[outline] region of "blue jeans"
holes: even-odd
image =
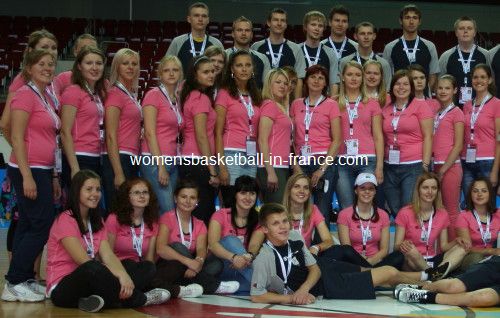
[[[227,260],[223,260],[224,264],[224,268],[220,276],[221,281],[235,280],[239,282],[240,284],[239,292],[249,292],[252,276],[253,270],[250,266],[243,269],[238,270],[230,267],[231,262]],[[239,239],[235,236],[227,236],[222,238],[219,243],[227,250],[233,253],[238,254],[242,254],[247,253],[245,248]]]
[[[166,186],[161,185],[158,180],[158,165],[147,165],[141,164],[140,170],[142,177],[149,181],[157,197],[160,209],[160,215],[171,210],[175,208],[174,202],[173,195],[178,177],[178,168],[174,165],[164,165],[169,175],[169,180]]]
[[[114,172],[109,159],[109,156],[107,155],[103,155],[102,170],[104,194],[105,203],[106,209],[103,216],[105,219],[110,212],[112,208],[112,204],[115,199],[116,191],[114,183]],[[138,166],[133,165],[130,159],[131,155],[123,154],[119,154],[120,161],[125,178],[128,179],[132,177],[136,177],[138,174]]]
[[[343,165],[338,167],[338,178],[336,190],[338,201],[339,199],[339,205],[341,210],[353,205],[354,197],[354,183],[357,176],[361,173],[374,173],[376,165],[376,157],[368,157],[368,165]]]
[[[479,160],[474,163],[466,163],[465,160],[461,160],[463,173],[462,182],[462,190],[465,197],[469,187],[476,178],[481,177],[488,177],[491,172],[493,165],[494,160]]]
[[[314,204],[317,206],[324,217],[328,225],[332,209],[333,194],[337,185],[338,173],[337,169],[335,165],[330,165],[326,170],[319,182],[317,187],[312,190]],[[304,174],[305,174],[311,177],[314,172],[319,169],[320,165],[316,163],[310,163],[312,164],[300,166]],[[324,191],[326,182],[328,183],[328,187],[326,191]]]
[[[385,196],[390,212],[394,216],[396,216],[400,209],[411,202],[412,196],[417,178],[423,173],[422,162],[410,164],[384,164],[384,182],[383,184]]]

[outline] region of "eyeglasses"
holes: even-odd
[[[140,195],[144,196],[149,195],[149,191],[147,190],[143,190],[145,191],[134,191],[128,193],[131,195],[138,196],[142,196]]]

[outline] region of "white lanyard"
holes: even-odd
[[[434,122],[434,135],[437,130],[441,121],[446,115],[448,112],[452,110],[455,106],[453,102],[447,106],[443,111],[437,114],[436,114]]]
[[[248,118],[249,132],[249,136],[253,136],[253,129],[252,122],[252,118],[254,115],[254,111],[251,97],[249,94],[248,99],[248,101],[246,101],[242,94],[239,91],[239,97],[240,101],[244,106],[246,109]]]
[[[304,99],[305,107],[305,115],[304,119],[305,127],[305,142],[307,143],[309,140],[309,130],[314,112],[314,109],[326,98],[322,95],[321,95],[316,102],[313,108],[313,111],[310,111],[310,108],[309,97],[308,97]]]
[[[88,93],[91,97],[92,101],[96,104],[96,106],[99,116],[99,125],[101,126],[103,125],[104,115],[104,107],[99,95],[91,90],[87,83],[86,82],[85,86]]]
[[[303,49],[306,59],[307,63],[308,63],[307,67],[309,67],[318,64],[319,58],[321,52],[322,44],[320,43],[317,49],[316,54],[314,58],[314,60],[311,60],[310,56],[306,47],[306,44],[304,43]]]
[[[87,223],[88,231],[90,239],[90,242],[88,241],[86,236],[84,235],[82,235],[87,247],[87,251],[86,249],[87,255],[88,255],[93,259],[95,258],[94,245],[93,235],[92,228],[90,221],[90,219]]]
[[[474,52],[476,48],[476,45],[474,44],[471,50],[468,58],[466,62],[464,59],[462,53],[459,46],[457,44],[457,51],[459,56],[459,60],[461,63],[464,74],[465,75],[467,75],[470,71],[471,63]]]
[[[144,222],[145,221],[141,220],[140,233],[139,237],[137,237],[134,226],[132,226],[130,227],[132,236],[132,241],[134,250],[136,251],[140,259],[141,257],[142,259],[142,249],[144,234]]]
[[[363,65],[361,58],[361,56],[360,56],[358,51],[356,52],[356,56],[357,62],[361,65]],[[374,55],[375,55],[373,51],[370,54],[368,59],[370,60],[373,59]]]
[[[405,103],[400,111],[397,110],[396,104],[393,104],[393,118],[391,123],[393,128],[393,135],[394,144],[398,143],[397,142],[397,131],[399,123],[400,118],[402,115],[402,114],[407,107],[407,104]],[[399,113],[397,117],[396,114],[398,113]]]
[[[141,116],[141,118],[143,117],[142,110],[141,106],[137,100],[136,96],[128,91],[124,85],[118,81],[114,84],[124,93],[133,101],[137,108]]]
[[[477,222],[484,245],[485,247],[489,243],[491,239],[490,226],[490,221],[491,217],[489,215],[487,218],[486,228],[484,231],[483,229],[481,221],[479,216],[475,210],[473,212]]]
[[[426,256],[428,256],[428,253],[430,236],[432,228],[433,217],[434,213],[434,208],[433,210],[428,223],[428,227],[426,230],[425,227],[423,220],[420,218],[421,231],[422,231],[421,238],[423,238],[425,242],[426,246]]]
[[[57,94],[56,94],[53,82],[51,82],[50,86],[50,90],[48,86],[46,87],[46,91],[49,96],[52,100],[54,104],[55,109],[58,110],[59,110],[60,106],[60,103],[57,97]]]
[[[358,112],[358,110],[359,104],[361,100],[361,96],[358,96],[354,104],[354,108],[352,109],[351,110],[351,106],[347,97],[345,99],[348,113],[349,127],[349,135],[352,136],[354,135],[354,130],[353,126],[354,120],[355,118],[359,117]]]
[[[476,100],[474,100],[472,107],[470,123],[471,134],[470,135],[470,140],[473,141],[474,139],[474,133],[475,125],[479,116],[479,115],[486,103],[490,100],[491,97],[488,93],[483,99],[479,107],[476,107]],[[477,112],[474,110],[478,109]]]
[[[416,37],[415,44],[413,48],[414,49],[409,49],[407,45],[406,41],[403,36],[401,38],[403,45],[405,53],[410,63],[411,64],[415,62],[416,62],[416,55],[420,38],[419,36]]]
[[[191,53],[193,57],[196,57],[201,55],[204,53],[207,42],[207,35],[205,34],[200,51],[196,51],[196,50],[191,32],[189,35],[189,39],[191,48]]]
[[[281,270],[283,275],[283,279],[286,286],[288,279],[288,277],[290,274],[292,266],[292,255],[291,248],[289,243],[287,243],[288,250],[286,259],[287,263],[287,268],[285,265],[285,261],[281,255],[275,248],[270,241],[267,241],[267,245],[269,246],[275,251],[281,266]]]
[[[273,51],[271,42],[269,38],[265,41],[267,41],[269,51],[270,57],[271,55],[272,68],[278,68],[282,55],[282,53],[284,45],[285,42],[281,43],[278,53],[277,52],[278,57],[275,57],[275,53]]]
[[[36,85],[32,82],[30,80],[27,85],[35,92],[42,102],[45,110],[47,111],[53,121],[56,130],[59,130],[61,126],[61,123],[59,118],[55,112],[54,109],[45,98],[38,89]]]
[[[170,107],[174,113],[176,117],[178,125],[179,126],[181,125],[183,120],[178,106],[177,103],[174,103],[169,94],[167,90],[163,84],[160,84],[159,87],[160,90],[167,99]],[[177,88],[175,90],[177,93]]]
[[[345,37],[340,48],[341,49],[337,49],[334,43],[331,38],[330,36],[328,39],[332,47],[338,60],[340,60],[342,57],[342,53],[344,50],[345,46],[347,42],[347,37]]]
[[[189,227],[189,242],[186,242],[184,238],[184,234],[182,228],[182,227],[179,216],[178,217],[178,212],[176,211],[177,222],[178,224],[180,237],[181,239],[181,243],[189,249],[190,248],[192,243],[193,237],[192,217],[190,218]]]
[[[359,215],[359,211],[357,206],[356,209],[356,213],[359,219],[360,223],[360,227],[362,236],[362,240],[363,250],[364,252],[366,249],[367,242],[369,238],[370,236],[371,238],[370,228],[371,220],[374,214],[373,207],[371,208],[371,212],[370,217],[368,223],[366,227],[363,226],[363,223],[361,218]]]

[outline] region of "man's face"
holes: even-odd
[[[267,24],[270,29],[271,32],[275,34],[280,35],[284,34],[285,31],[287,27],[287,19],[286,14],[280,13],[273,13],[270,20],[267,21]]]
[[[313,40],[321,40],[325,26],[323,22],[319,19],[312,19],[312,20],[308,22],[304,28],[307,38],[309,38]]]
[[[265,226],[262,227],[265,234],[268,240],[274,245],[281,245],[286,243],[288,239],[290,228],[290,224],[287,213],[285,211],[281,213],[274,213],[268,216],[266,222]]]
[[[354,34],[354,37],[358,43],[358,45],[364,48],[371,48],[375,39],[376,39],[376,35],[374,32],[373,28],[368,26],[361,26],[363,27],[359,27],[357,33]]]
[[[191,27],[195,30],[200,31],[205,31],[209,21],[208,9],[196,7],[191,9],[190,13],[187,18],[187,22],[190,23]]]
[[[239,45],[245,46],[249,44],[252,40],[253,36],[253,32],[250,23],[246,22],[237,22],[239,23],[235,23],[235,25],[232,31],[232,35],[235,43]]]
[[[338,36],[345,36],[346,32],[348,28],[348,16],[343,14],[335,13],[330,21],[330,25],[333,33],[334,34]]]
[[[400,21],[401,27],[402,25],[403,30],[409,33],[413,33],[417,32],[419,26],[420,26],[421,22],[420,18],[416,12],[412,11],[408,11],[403,17]]]
[[[455,34],[459,42],[473,42],[476,35],[476,30],[472,21],[462,21],[460,22],[459,22],[455,31]]]

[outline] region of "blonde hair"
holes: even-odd
[[[301,173],[296,173],[289,178],[286,184],[283,196],[283,200],[282,202],[288,212],[290,219],[292,215],[291,207],[292,207],[291,195],[291,191],[297,181],[301,179],[306,179],[308,183],[310,191],[308,200],[304,204],[304,210],[303,214],[304,228],[308,228],[313,208],[312,197],[311,193],[312,189],[311,179],[305,174]]]
[[[178,57],[174,55],[165,55],[160,61],[158,65],[156,70],[158,78],[158,82],[161,83],[161,70],[168,62],[172,62],[178,66],[180,70],[180,77],[178,82],[182,81],[184,77],[182,64]]]
[[[287,74],[283,69],[279,68],[275,68],[268,72],[268,74],[266,75],[262,91],[262,96],[263,100],[268,99],[277,102],[271,90],[271,85],[273,80],[274,81],[280,75],[285,77],[287,82],[289,82],[289,78]],[[282,106],[287,107],[288,107],[289,103],[289,100],[288,91],[283,100],[283,102]]]
[[[361,100],[363,104],[366,104],[368,101],[367,95],[365,89],[364,83],[363,68],[358,62],[354,61],[350,61],[348,62],[347,62],[342,71],[342,76],[344,76],[346,72],[346,71],[349,67],[353,67],[361,71],[362,76],[361,77],[361,84],[359,90],[360,90]],[[346,108],[346,98],[347,98],[345,90],[345,84],[343,80],[341,80],[340,85],[338,101],[338,103],[340,111],[344,111]]]
[[[118,71],[119,65],[121,64],[125,57],[129,57],[131,56],[137,58],[137,62],[140,63],[140,58],[138,53],[128,48],[123,48],[118,50],[114,56],[112,62],[110,72],[109,80],[111,85],[117,84],[119,76]],[[133,81],[133,92],[137,93],[138,89],[138,83],[139,71]]]
[[[435,210],[443,208],[441,192],[441,185],[438,177],[435,173],[429,172],[423,172],[417,179],[413,192],[412,201],[411,205],[415,215],[416,220],[419,221],[421,217],[422,212],[421,207],[421,201],[419,191],[421,184],[427,180],[433,179],[436,181],[438,189],[436,197],[433,202],[433,206]]]
[[[378,67],[381,77],[380,83],[378,86],[377,95],[378,93],[378,101],[380,105],[380,107],[384,107],[387,101],[387,92],[384,79],[384,73],[382,65],[379,61],[371,59],[369,59],[364,63],[363,68],[363,78],[365,77],[364,73],[370,65],[374,65]],[[365,80],[363,86],[365,91],[366,93],[366,84]]]

